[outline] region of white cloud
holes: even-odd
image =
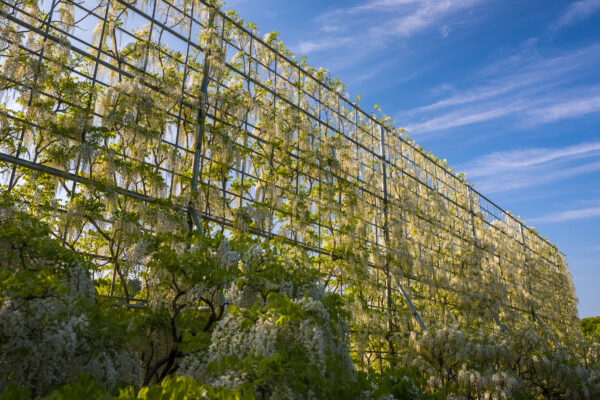
[[[582,98],[558,103],[532,110],[529,113],[532,120],[538,123],[546,123],[553,122],[558,120],[571,118],[596,112],[600,111],[600,96],[589,96],[591,97]]]
[[[600,155],[600,141],[569,146],[562,148],[541,148],[521,149],[504,152],[496,152],[479,157],[469,163],[459,167],[458,170],[464,171],[480,191],[487,194],[505,192],[517,189],[542,185],[582,175],[600,171],[600,162],[596,161]]]
[[[338,15],[351,14],[355,14],[367,11],[387,11],[391,9],[393,10],[399,6],[424,2],[423,0],[372,0],[364,4],[357,6],[346,8],[341,8],[324,14],[320,17],[321,19]]]
[[[600,85],[594,86],[585,78],[600,68],[600,45],[592,45],[557,56],[542,58],[527,46],[524,56],[520,51],[509,64],[504,60],[500,61],[502,68],[492,66],[485,67],[482,73],[474,78],[476,82],[484,81],[488,83],[460,90],[454,87],[450,94],[431,103],[396,114],[395,118],[408,130],[409,134],[416,136],[505,117],[511,116],[516,124],[528,127],[540,125],[593,113],[600,112]]]
[[[494,107],[492,108],[483,108],[467,110],[461,110],[450,112],[428,120],[424,122],[411,124],[404,127],[410,134],[416,136],[423,133],[439,131],[460,126],[469,125],[475,123],[487,121],[499,118],[518,111],[526,107],[522,104],[513,104],[511,105]]]
[[[405,112],[405,114],[412,114],[435,110],[447,107],[475,102],[492,98],[521,89],[531,87],[537,87],[541,84],[548,83],[558,84],[562,78],[571,76],[574,71],[588,65],[600,56],[600,46],[596,45],[577,50],[569,53],[550,58],[530,59],[533,57],[523,55],[521,51],[513,55],[511,63],[504,59],[497,64],[485,68],[493,74],[501,70],[501,76],[485,76],[481,78],[490,81],[487,85],[479,86],[456,93],[452,96],[424,106]]]
[[[420,2],[419,6],[411,13],[395,18],[377,28],[372,32],[376,32],[378,37],[384,35],[391,35],[391,38],[408,36],[423,30],[432,26],[438,25],[440,20],[444,17],[459,11],[473,6],[479,2],[479,0],[429,0]]]
[[[482,156],[473,161],[466,169],[468,176],[473,177],[492,176],[514,170],[521,170],[525,168],[529,168],[552,162],[572,161],[584,157],[595,157],[600,156],[600,142],[590,142],[558,149],[538,148],[509,151],[510,152],[497,152]]]
[[[593,218],[600,217],[600,207],[591,207],[593,208],[578,209],[565,211],[531,219],[526,222],[530,223],[556,223],[576,220]]]
[[[457,91],[456,90],[455,86],[449,83],[444,83],[440,85],[429,90],[433,96],[438,96],[450,93],[454,93]]]
[[[484,179],[477,185],[478,189],[487,194],[507,192],[514,190],[543,185],[595,172],[600,171],[600,162],[594,162],[574,167],[565,167],[561,169],[557,169],[548,167],[544,168],[532,168],[527,171],[514,172]]]
[[[326,50],[339,46],[341,39],[324,39],[319,41],[302,41],[296,46],[296,50],[301,54],[307,54],[319,51]]]
[[[576,1],[569,5],[556,24],[554,29],[558,29],[565,26],[570,25],[578,21],[583,20],[589,17],[600,9],[600,0],[582,0],[580,1]]]
[[[544,185],[570,178],[595,172],[600,171],[600,162],[595,162],[573,167],[566,167],[559,169],[549,167],[541,168],[531,168],[525,171],[513,171],[509,173],[473,179],[478,190],[487,195],[499,193],[509,192],[514,190]]]
[[[368,43],[368,48],[386,47],[398,40],[430,29],[440,31],[442,37],[446,37],[450,32],[450,27],[442,22],[448,17],[478,4],[486,0],[372,0],[362,5],[338,9],[321,15],[317,20],[324,35],[318,39],[300,42],[295,48],[301,53],[306,54],[329,49],[339,46],[349,46],[354,44]]]
[[[452,29],[449,25],[445,25],[438,29],[442,38],[444,38],[444,39],[448,37]]]

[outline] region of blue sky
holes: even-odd
[[[346,83],[351,96],[362,95],[363,108],[370,111],[376,103],[427,150],[448,161],[457,171],[466,172],[477,189],[536,228],[558,246],[567,256],[579,300],[580,317],[600,316],[600,0],[561,1],[553,0],[364,0],[339,1],[291,0],[228,0],[225,9],[235,8],[246,21],[257,23],[263,33],[276,30],[294,53],[308,55],[309,64],[327,69]]]

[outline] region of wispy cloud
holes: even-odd
[[[507,172],[513,170],[520,170],[558,161],[572,160],[579,159],[583,157],[595,157],[600,155],[600,141],[570,146],[556,149],[540,148],[517,150],[506,152],[497,152],[482,156],[473,161],[467,169],[468,175],[472,177],[491,176]]]
[[[515,54],[511,61],[501,60],[502,68],[497,68],[492,65],[483,69],[482,75],[476,77],[475,82],[488,82],[460,90],[456,88],[448,95],[429,104],[395,114],[395,118],[408,130],[409,134],[416,136],[438,132],[448,129],[511,116],[517,125],[530,126],[540,125],[597,112],[600,112],[600,85],[590,85],[586,78],[600,67],[600,45],[593,45],[552,57],[542,57],[534,51],[526,48],[527,55]]]
[[[596,112],[600,111],[600,95],[598,96],[591,96],[563,102],[559,102],[551,105],[534,109],[529,112],[530,117],[535,121],[539,123],[544,123],[553,122],[558,120],[571,118]]]
[[[451,26],[447,25],[445,25],[440,28],[439,29],[440,34],[444,39],[448,37],[452,29]]]
[[[509,192],[514,190],[543,185],[563,180],[569,178],[573,178],[578,176],[600,171],[600,162],[593,162],[571,167],[567,167],[559,169],[549,167],[541,168],[531,168],[526,171],[514,171],[511,173],[504,174],[493,177],[482,178],[473,180],[479,190],[486,194],[493,194],[505,192]]]
[[[530,56],[525,56],[521,53],[529,53],[531,49],[521,50],[512,56],[497,63],[486,67],[485,75],[481,79],[490,83],[461,91],[449,97],[421,107],[405,112],[405,114],[412,114],[435,110],[451,106],[473,103],[492,98],[521,89],[548,83],[559,84],[562,78],[570,76],[575,70],[579,69],[600,56],[600,46],[591,46],[551,58],[537,58]],[[500,71],[500,75],[495,74]]]
[[[593,207],[590,208],[570,210],[530,219],[526,222],[531,223],[557,223],[585,219],[600,217],[600,207]]]
[[[317,20],[320,27],[321,33],[319,38],[300,42],[295,48],[301,53],[306,54],[334,48],[360,44],[367,44],[366,49],[386,47],[399,39],[408,37],[427,30],[438,31],[443,38],[447,37],[451,31],[451,25],[445,21],[457,12],[470,8],[486,0],[371,0],[362,5],[337,9],[321,15]]]
[[[588,249],[590,250],[595,251],[600,251],[600,244],[592,246]]]
[[[573,177],[598,171],[600,170],[600,162],[596,161],[600,155],[600,141],[596,141],[559,148],[540,148],[520,149],[504,152],[496,152],[479,157],[469,163],[459,167],[458,169],[465,172],[476,185],[478,189],[487,194],[509,191],[522,188],[546,184]]]
[[[352,42],[352,38],[339,38],[329,37],[314,41],[305,41],[301,42],[296,46],[296,50],[301,54],[306,55],[311,53],[329,49],[334,48],[338,46],[344,46]]]
[[[411,5],[417,3],[424,2],[423,0],[372,0],[357,6],[345,8],[339,8],[322,15],[318,18],[323,19],[334,17],[340,15],[349,15],[361,13],[367,11],[384,11],[395,10],[398,6]]]
[[[371,31],[378,37],[391,36],[391,40],[395,37],[405,37],[439,24],[439,21],[452,14],[458,11],[471,7],[480,2],[480,0],[426,0],[418,2],[418,6],[411,12],[399,16],[388,21],[381,26],[375,28]]]
[[[442,130],[475,123],[496,119],[520,110],[524,108],[524,104],[512,104],[510,105],[499,105],[496,107],[474,107],[469,110],[459,110],[446,113],[440,116],[429,119],[423,122],[411,124],[404,127],[410,134],[415,135],[429,132]]]
[[[600,9],[600,0],[582,0],[574,2],[568,6],[557,22],[554,27],[556,29],[575,23],[578,21],[583,20],[589,17]]]

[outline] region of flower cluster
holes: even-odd
[[[115,332],[100,333],[98,325],[108,323],[97,311],[95,290],[88,271],[89,266],[61,248],[58,244],[44,236],[45,232],[33,221],[19,214],[14,214],[12,219],[0,221],[0,264],[3,269],[4,284],[0,288],[0,392],[11,382],[29,387],[34,395],[41,394],[48,387],[73,380],[81,373],[87,373],[111,389],[121,382],[137,382],[140,377],[140,366],[133,347],[110,335]]]
[[[327,389],[320,379],[352,381],[354,366],[363,371],[416,367],[426,376],[424,387],[468,397],[505,396],[520,390],[537,395],[545,390],[575,396],[594,393],[591,381],[599,361],[597,347],[581,342],[574,285],[564,259],[556,247],[473,192],[464,178],[414,143],[387,117],[364,113],[347,95],[344,85],[324,70],[310,68],[287,49],[275,32],[259,38],[255,25],[244,23],[236,14],[220,12],[215,1],[103,1],[86,13],[87,2],[58,1],[54,10],[36,0],[1,2],[2,15],[12,15],[0,25],[0,152],[35,168],[0,161],[0,184],[32,217],[46,222],[61,245],[93,259],[93,267],[71,260],[54,266],[49,253],[26,262],[34,269],[18,271],[24,282],[40,282],[22,288],[15,279],[2,295],[2,373],[7,376],[22,341],[35,350],[51,349],[59,359],[83,357],[97,342],[111,349],[94,351],[93,371],[105,371],[109,387],[120,376],[127,354],[114,331],[112,343],[89,310],[103,307],[92,288],[137,308],[143,340],[139,347],[148,385],[180,371],[222,388],[241,388],[261,380],[267,397],[294,397],[293,372],[318,386],[310,394],[322,398]],[[0,249],[7,267],[23,262],[12,237]],[[67,367],[38,380],[42,386],[66,378],[72,373]],[[70,46],[76,27],[97,25],[77,46]],[[43,364],[29,364],[27,375],[10,375],[33,382]],[[562,345],[580,357],[576,361],[556,351]],[[578,382],[583,391],[559,383],[562,378]],[[13,211],[0,210],[0,219],[9,220]],[[390,387],[403,384],[397,378]]]
[[[324,301],[327,295],[314,281],[299,280],[295,273],[285,273],[286,266],[268,264],[268,256],[263,253],[257,245],[249,249],[244,258],[245,269],[252,273],[241,277],[227,293],[227,300],[230,305],[228,312],[217,324],[211,335],[210,345],[206,351],[189,355],[182,361],[178,374],[190,376],[215,386],[233,389],[243,384],[257,384],[264,398],[278,398],[285,394],[286,398],[306,398],[309,388],[300,383],[303,378],[296,376],[298,371],[289,370],[289,364],[300,363],[314,375],[314,379],[311,398],[324,389],[322,379],[337,379],[354,380],[354,369],[345,340],[348,334],[348,327],[341,321],[334,320]],[[281,274],[275,274],[279,281],[260,277],[261,270],[263,274],[279,268]],[[315,297],[310,295],[317,288]]]

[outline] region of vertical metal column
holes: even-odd
[[[391,336],[393,329],[392,298],[391,278],[388,254],[389,238],[388,219],[388,200],[387,177],[387,164],[385,148],[385,130],[382,125],[379,125],[381,145],[380,153],[381,152],[383,184],[383,204],[384,222],[383,229],[384,233],[385,253],[386,260],[385,264],[386,284],[387,305],[388,319],[388,343],[391,355],[394,354],[393,342]]]
[[[202,153],[203,139],[205,130],[208,102],[208,87],[210,79],[210,66],[209,59],[211,55],[210,47],[213,43],[207,43],[207,46],[203,49],[203,72],[201,88],[201,98],[199,102],[199,107],[197,115],[197,134],[195,146],[193,167],[192,186],[191,188],[193,197],[198,195],[198,188],[200,164]],[[190,200],[189,207],[189,212],[194,224],[199,232],[203,233],[198,213]],[[209,17],[207,29],[213,28],[217,10],[211,8],[209,11]]]
[[[27,107],[31,107],[34,95],[34,88],[38,85],[37,81],[41,72],[45,50],[45,46],[42,46],[38,59],[38,65],[33,80]],[[7,189],[7,193],[10,193],[16,184],[17,180],[16,175],[17,165],[14,163],[11,173]],[[48,35],[52,20],[52,18],[57,2],[56,0],[53,0],[47,18],[48,18],[44,33]],[[22,128],[17,147],[15,158],[19,159],[25,136],[25,128]],[[43,38],[43,45],[47,40],[46,36]],[[4,18],[4,13],[1,14]]]
[[[547,333],[552,341],[553,341],[557,348],[561,348],[560,344],[558,342],[543,322],[539,317],[535,311],[535,310],[532,309],[532,315]]]
[[[468,190],[469,201],[470,213],[471,213],[472,231],[474,240],[476,241],[477,239],[475,224],[475,214],[473,204],[473,192],[470,186],[467,186]],[[500,321],[498,316],[494,314],[494,319],[503,332],[507,331],[506,330],[506,329]]]
[[[387,178],[387,164],[385,148],[385,130],[383,126],[379,124],[381,141],[381,157],[383,169],[383,184],[384,206],[384,234],[386,245],[386,258],[387,256],[387,247],[389,243],[388,214],[388,201]],[[397,278],[395,282],[401,292],[413,314],[424,331],[428,329],[427,328],[415,307],[410,297],[399,280]],[[386,285],[388,301],[388,311],[389,315],[388,328],[391,333],[393,326],[392,320],[391,297],[391,276],[387,258],[386,259]]]
[[[426,332],[427,328],[415,307],[414,306],[411,299],[401,283],[398,279],[396,279],[396,283],[410,308],[411,309],[414,316],[417,320],[422,329]]]
[[[190,46],[192,33],[192,29],[194,24],[194,17],[193,19],[195,2],[192,2],[190,16],[189,28],[186,45],[186,52],[182,82],[180,93],[181,98],[179,102],[179,108],[177,116],[177,123],[175,143],[175,147],[174,151],[179,152],[178,147],[179,147],[184,103],[185,95],[185,87],[188,76],[189,66],[188,66],[190,54]],[[175,183],[175,171],[173,170],[171,177],[169,197],[172,197]]]
[[[94,99],[96,85],[99,67],[99,62],[101,55],[106,29],[107,22],[110,5],[110,0],[107,0],[101,31],[98,44],[98,49],[96,53],[96,60],[94,64],[94,69],[86,109],[91,111],[92,102]],[[77,175],[81,166],[81,153],[78,154],[74,174]],[[69,200],[73,201],[76,191],[77,183],[75,180],[72,185],[71,194]],[[63,232],[62,245],[64,246],[67,240],[68,224],[66,224],[64,234]],[[113,278],[111,284],[111,295],[112,297],[115,284],[116,267],[114,267],[115,270],[113,274]],[[86,139],[85,136],[85,129],[81,134],[81,144],[83,145]],[[91,174],[91,165],[90,167],[90,176]]]
[[[555,338],[550,331],[538,316],[534,309],[532,307],[531,312],[531,313],[533,317],[541,326],[546,332],[549,336],[552,341],[557,347],[557,348],[561,348],[560,344],[558,342]],[[522,244],[525,254],[527,249],[525,242],[524,229],[524,228],[522,223],[520,223],[520,231],[522,240]],[[529,284],[529,289],[531,295],[531,288]]]

